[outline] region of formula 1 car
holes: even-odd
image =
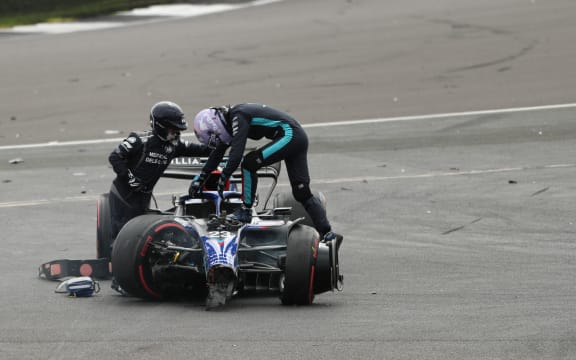
[[[283,305],[311,305],[315,295],[329,291],[342,290],[343,280],[340,270],[337,245],[333,242],[321,243],[319,234],[302,215],[307,214],[288,192],[275,195],[271,209],[267,206],[278,180],[280,163],[259,169],[258,178],[268,178],[272,180],[261,211],[253,210],[252,223],[246,224],[227,219],[226,215],[241,206],[241,194],[237,189],[241,179],[239,174],[232,175],[230,186],[221,198],[215,189],[219,174],[211,174],[201,196],[196,198],[185,195],[173,198],[173,207],[165,211],[152,211],[129,221],[121,230],[115,240],[111,255],[112,273],[120,289],[129,295],[145,299],[159,300],[187,294],[205,297],[208,309],[226,304],[234,295],[255,293],[279,296]],[[202,161],[181,159],[165,172],[165,177],[191,180],[202,167]],[[106,202],[99,203],[98,247],[99,255],[105,252],[110,240],[104,236],[107,217]]]

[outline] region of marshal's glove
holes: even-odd
[[[137,177],[129,170],[128,171],[128,184],[132,190],[137,191],[141,190],[143,186],[142,181]]]
[[[202,172],[193,179],[190,185],[189,190],[188,192],[190,196],[195,197],[199,196],[202,192],[203,187],[206,180],[206,174]]]
[[[224,194],[223,194],[226,188],[227,180],[228,182],[228,177],[222,173],[218,180],[217,189],[220,197],[223,198],[224,196]]]

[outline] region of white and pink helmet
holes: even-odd
[[[232,137],[226,128],[225,120],[221,111],[215,108],[208,108],[200,111],[196,116],[194,120],[194,131],[196,136],[200,143],[204,144],[210,148],[214,148],[221,142],[226,144],[230,144]]]

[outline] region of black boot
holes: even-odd
[[[329,232],[325,234],[322,241],[326,243],[334,241],[336,241],[336,250],[338,251],[343,241],[343,236],[334,232],[330,231]]]
[[[252,209],[248,208],[243,205],[243,206],[231,214],[227,216],[227,219],[230,220],[238,221],[242,223],[246,223],[247,224],[251,222],[252,218]]]

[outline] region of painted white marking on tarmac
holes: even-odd
[[[346,182],[385,181],[430,178],[458,176],[469,176],[502,173],[530,170],[555,169],[570,168],[576,167],[576,164],[554,164],[552,165],[548,165],[536,167],[521,167],[499,168],[479,170],[437,173],[429,173],[409,175],[389,176],[369,176],[321,180],[313,181],[313,183],[320,184],[330,184]]]
[[[431,120],[433,119],[472,116],[522,112],[552,110],[576,108],[576,103],[565,103],[567,104],[546,105],[542,106],[524,107],[486,110],[423,115],[382,118],[328,122],[308,124],[302,124],[304,128],[328,127],[380,123],[407,121]],[[111,138],[107,139],[103,139],[68,141],[63,142],[55,141],[44,143],[13,145],[0,146],[0,150],[11,150],[37,148],[69,146],[77,146],[118,142],[122,141],[124,138]],[[184,133],[182,137],[192,137],[194,133]]]
[[[29,25],[24,25],[16,26],[8,30],[4,30],[1,32],[22,33],[34,33],[57,34],[61,34],[75,32],[106,29],[124,26],[119,22],[91,22],[79,23],[73,22],[75,23],[41,23]]]
[[[539,106],[510,108],[485,110],[463,112],[443,113],[426,115],[408,116],[370,119],[333,122],[309,124],[303,126],[308,128],[328,126],[345,126],[363,124],[394,122],[405,121],[426,120],[442,118],[447,118],[471,116],[492,115],[497,114],[523,112],[553,110],[574,108],[576,107],[576,103],[568,103],[564,104],[560,104]]]
[[[181,17],[191,17],[239,9],[249,6],[255,6],[264,5],[280,1],[282,0],[266,0],[262,1],[255,1],[245,4],[212,4],[204,5],[182,4],[160,5],[154,5],[144,8],[135,9],[118,13],[118,15],[131,16],[158,16]]]
[[[54,141],[45,143],[25,144],[19,145],[14,145],[0,146],[0,150],[7,150],[28,149],[39,148],[54,147],[75,146],[79,146],[95,144],[101,144],[108,143],[119,142],[123,140],[123,138],[110,138],[108,139],[80,140],[78,141],[66,141],[62,142],[58,141]]]
[[[140,21],[132,21],[128,22],[124,21],[88,21],[74,22],[52,23],[41,23],[37,24],[16,26],[12,28],[0,31],[6,33],[31,33],[60,34],[84,31],[99,30],[152,22],[165,21],[169,18],[180,18],[200,16],[216,13],[235,10],[248,7],[264,5],[281,1],[283,0],[258,0],[240,4],[217,4],[199,5],[185,4],[155,5],[144,8],[139,8],[128,11],[119,12],[115,15],[139,17],[162,17],[164,18],[148,19]]]
[[[454,172],[428,173],[408,175],[390,176],[371,176],[329,179],[321,179],[313,180],[312,184],[334,184],[349,183],[390,181],[416,179],[459,176],[471,176],[512,172],[553,169],[574,168],[576,164],[552,164],[548,165],[531,167],[520,167],[500,168]],[[31,200],[4,202],[0,202],[0,208],[11,208],[35,206],[48,205],[59,203],[89,201],[96,201],[99,196],[78,196],[76,197],[69,197]],[[159,193],[155,194],[156,197],[171,196],[175,193],[172,192],[168,193]],[[288,187],[289,183],[279,183],[277,187]]]

